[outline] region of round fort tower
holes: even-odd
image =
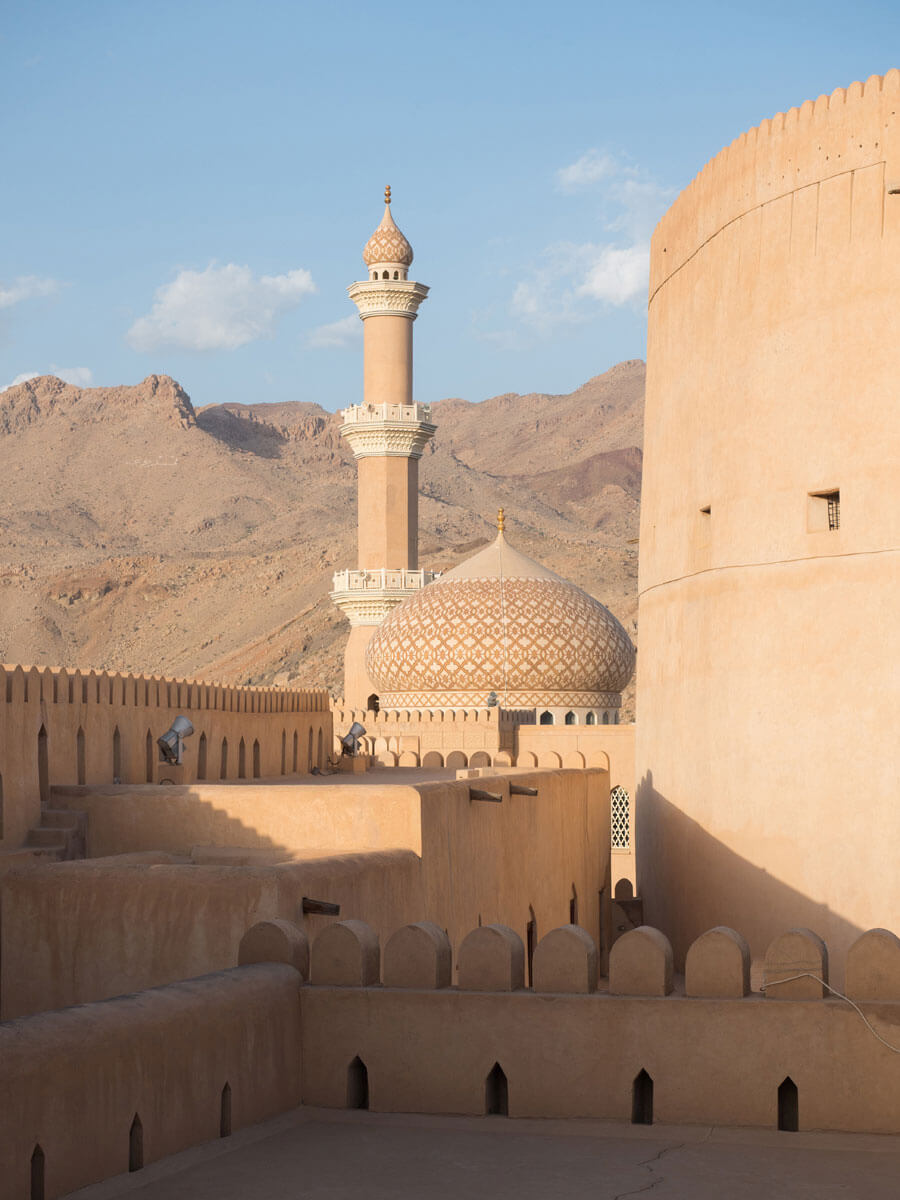
[[[723,922],[740,930],[759,956],[771,937],[788,926],[807,925],[823,936],[838,960],[860,929],[895,925],[900,908],[900,882],[892,860],[900,839],[898,720],[900,701],[900,80],[896,70],[783,113],[741,136],[709,163],[661,220],[652,240],[644,477],[641,514],[637,756],[637,853],[646,920],[671,934],[678,955],[702,931]]]
[[[351,630],[345,654],[344,697],[349,705],[365,709],[374,690],[365,668],[365,651],[372,634],[392,608],[422,588],[433,576],[418,569],[418,461],[435,430],[429,406],[413,402],[412,325],[429,288],[407,278],[414,251],[395,223],[391,211],[391,188],[386,187],[384,217],[364,248],[363,258],[368,270],[368,280],[353,283],[347,290],[364,324],[364,403],[343,410],[341,432],[353,449],[358,471],[358,568],[335,573],[331,599],[350,620]]]

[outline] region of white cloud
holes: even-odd
[[[7,286],[0,285],[0,308],[6,308],[11,307],[23,301],[58,294],[61,285],[58,281],[51,278],[43,278],[35,276],[20,276]]]
[[[79,387],[89,387],[93,380],[93,374],[91,369],[87,367],[60,367],[52,364],[46,372],[28,372],[17,375],[10,383],[0,388],[0,393],[10,388],[45,374],[53,375],[72,385]]]
[[[564,191],[573,191],[610,177],[620,171],[620,164],[611,156],[592,148],[572,164],[557,171],[556,176],[559,188]]]
[[[148,351],[165,346],[194,350],[233,350],[254,340],[273,336],[280,318],[299,304],[305,296],[316,290],[310,273],[304,269],[296,269],[280,275],[255,277],[249,267],[230,263],[220,267],[212,263],[203,271],[182,270],[173,281],[158,288],[150,314],[136,320],[125,337],[135,350]]]
[[[307,343],[309,347],[329,349],[334,348],[345,348],[356,344],[361,338],[363,333],[362,322],[358,316],[351,314],[346,317],[331,323],[318,326],[309,333]]]
[[[581,192],[596,206],[590,222],[601,235],[583,243],[561,242],[545,247],[533,272],[514,287],[510,305],[513,315],[536,332],[549,332],[563,323],[577,324],[593,318],[597,303],[618,307],[645,303],[649,273],[650,233],[673,195],[673,190],[662,186],[645,171],[621,157],[592,148],[572,163],[556,171],[557,189],[571,196]]]

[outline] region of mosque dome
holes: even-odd
[[[391,200],[390,187],[385,188],[385,211],[381,221],[363,250],[363,258],[367,266],[386,264],[401,265],[408,268],[413,260],[413,251],[410,244],[394,222],[390,208]]]
[[[492,692],[507,710],[539,707],[596,708],[617,707],[635,668],[635,648],[621,624],[605,607],[582,590],[506,544],[501,522],[500,532],[493,543],[392,610],[370,640],[366,654],[366,669],[377,689],[382,708],[448,708],[485,707]]]

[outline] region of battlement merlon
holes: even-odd
[[[436,427],[431,421],[431,407],[424,404],[398,404],[385,403],[375,405],[367,404],[351,406],[341,411],[342,421],[340,433],[349,443],[356,459],[367,457],[392,457],[421,458],[427,443],[434,435]]]

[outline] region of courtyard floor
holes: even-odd
[[[593,1200],[620,1200],[652,1191],[653,1200],[795,1200],[895,1200],[900,1194],[900,1137],[666,1126],[634,1127],[602,1122],[419,1116],[302,1108],[265,1123],[72,1194],[72,1200],[112,1200],[125,1196],[140,1200],[330,1200],[544,1200],[589,1197]]]

